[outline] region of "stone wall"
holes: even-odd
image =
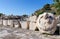
[[[2,19],[4,20],[0,19],[0,25],[12,27],[16,26],[14,27],[16,27],[20,26],[17,19]]]
[[[30,16],[29,18],[25,18],[25,20],[20,20],[20,19],[14,19],[15,17],[14,18],[8,18],[8,17],[7,18],[6,17],[3,18],[4,17],[0,18],[0,25],[4,25],[4,26],[7,26],[8,25],[8,26],[19,25],[21,23],[21,25],[26,27],[27,26],[27,23],[29,20],[30,24],[32,23],[35,23],[36,22],[36,19],[37,17],[36,16]],[[31,24],[30,26],[32,26]],[[18,23],[18,22],[20,22]],[[18,20],[19,20],[19,21]],[[26,25],[26,26],[25,25]]]

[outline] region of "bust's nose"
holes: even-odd
[[[48,18],[48,23],[51,24],[53,22],[49,19]]]

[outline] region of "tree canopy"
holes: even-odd
[[[35,14],[38,16],[44,12],[50,12],[51,11],[51,7],[50,4],[47,4],[43,6],[43,8],[36,11],[35,11],[34,15]]]
[[[0,16],[4,15],[2,14],[4,13],[0,13]]]
[[[53,0],[54,2],[53,6],[57,9],[56,10],[57,15],[60,15],[60,0]]]
[[[55,15],[60,15],[60,0],[53,0],[54,3],[52,4],[45,4],[42,9],[36,10],[34,14],[38,16],[44,12],[52,12],[57,14]]]

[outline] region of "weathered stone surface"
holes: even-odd
[[[23,29],[11,27],[5,26],[0,25],[0,39],[60,39],[60,35],[53,35],[41,34],[40,31],[27,30],[26,28],[27,26],[27,22],[26,21],[24,22],[19,22],[22,24],[23,28]],[[32,27],[35,26],[35,21],[37,20],[33,17],[31,20],[32,23],[31,24]],[[60,24],[58,25],[56,26],[60,26]],[[11,22],[13,21],[8,21]],[[9,25],[11,25],[10,23]],[[2,21],[1,20],[1,22],[2,22]],[[1,24],[1,23],[0,22],[0,24]],[[16,25],[16,24],[15,23],[15,25]],[[24,28],[24,26],[25,26],[25,27]],[[32,28],[32,29],[33,29],[34,28]]]
[[[29,30],[35,30],[36,28],[36,22],[30,22],[29,26]]]
[[[0,19],[0,25],[2,25],[2,19]]]
[[[40,34],[40,32],[39,31],[35,31],[23,29],[15,28],[4,27],[0,27],[0,39],[60,39],[60,36],[56,35],[52,35]]]
[[[56,23],[60,23],[60,15],[56,17],[58,22]]]
[[[13,26],[13,20],[9,19],[11,20],[7,20],[7,22],[9,26]]]
[[[18,20],[13,20],[13,27],[18,28],[20,25],[19,26],[20,22],[18,24]]]
[[[40,32],[43,33],[53,34],[56,30],[57,20],[53,14],[51,13],[44,12],[43,14],[39,15],[38,19],[37,20],[37,27],[38,27]]]
[[[37,17],[38,16],[33,15],[35,16],[30,16],[29,19],[29,21],[34,22],[36,21]]]
[[[3,25],[6,26],[8,25],[8,21],[7,20],[3,20]]]
[[[21,28],[26,29],[27,29],[28,26],[27,21],[20,21],[21,24]]]

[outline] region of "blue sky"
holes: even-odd
[[[53,0],[0,0],[0,13],[3,13],[7,15],[12,15],[10,14],[17,15],[21,15],[25,14],[30,15],[33,13],[35,13],[33,12],[41,8],[46,4],[48,3],[51,4],[53,3]]]

